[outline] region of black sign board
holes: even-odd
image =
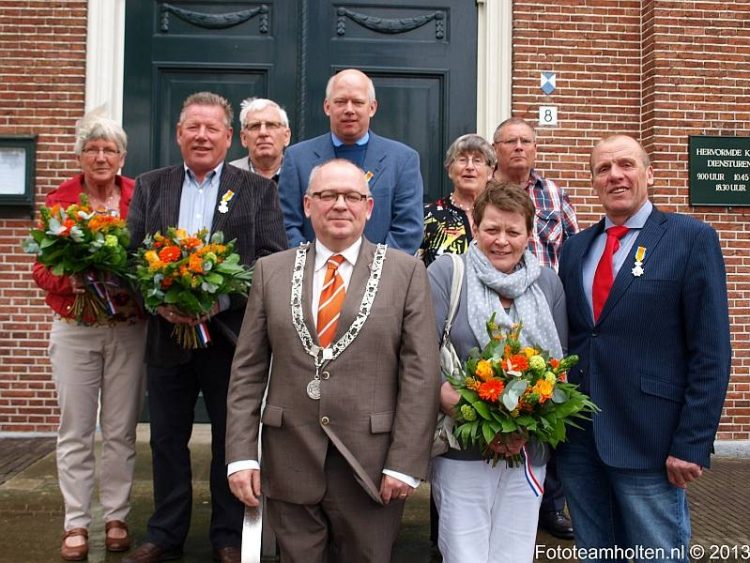
[[[750,137],[689,136],[689,182],[690,204],[694,206],[702,205],[717,206],[750,206]]]

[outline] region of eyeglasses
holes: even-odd
[[[476,156],[464,156],[466,155],[458,157],[453,161],[461,167],[465,167],[470,164],[475,168],[488,165],[486,159]]]
[[[95,158],[101,153],[107,158],[111,158],[115,156],[120,154],[120,150],[108,148],[87,148],[82,150],[82,152],[85,156]]]
[[[356,192],[338,192],[331,190],[324,190],[319,192],[311,193],[310,196],[328,204],[338,202],[339,197],[343,197],[346,203],[352,205],[358,204],[370,198],[370,196]]]
[[[255,122],[250,122],[245,125],[245,129],[253,133],[258,133],[265,125],[266,130],[270,132],[274,132],[286,126],[282,123],[277,121],[253,121]]]
[[[508,139],[500,140],[495,140],[494,143],[497,144],[503,144],[509,146],[514,146],[520,143],[524,147],[530,146],[534,143],[533,139],[520,137]]]

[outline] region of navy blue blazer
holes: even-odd
[[[364,235],[372,243],[384,243],[413,255],[421,244],[423,233],[423,183],[417,151],[403,144],[377,135],[371,131],[364,162],[364,170],[373,174],[368,184],[374,199],[373,213],[365,228]],[[315,166],[335,158],[330,132],[320,136],[290,146],[285,152],[279,179],[279,194],[290,248],[314,240],[315,236],[310,221],[304,216],[303,197],[307,189],[310,172]]]
[[[661,212],[654,208],[618,274],[598,321],[594,323],[592,310],[585,297],[582,279],[582,265],[592,243],[604,228],[604,220],[569,239],[562,249],[559,273],[565,289],[569,322],[569,353],[580,355],[580,362],[569,374],[570,381],[581,385],[602,410],[593,417],[593,431],[598,452],[604,463],[618,468],[645,469],[663,468],[668,455],[708,467],[730,374],[731,355],[725,268],[718,237],[713,228],[688,216]],[[638,246],[646,249],[642,276],[635,276],[632,272]]]

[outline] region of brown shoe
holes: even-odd
[[[135,551],[123,559],[121,563],[158,563],[171,560],[180,559],[182,556],[182,550],[169,550],[150,542],[147,542],[138,547]]]
[[[105,523],[105,531],[106,535],[105,540],[105,546],[107,551],[112,552],[123,552],[128,550],[131,545],[131,538],[129,534],[128,526],[125,522],[118,520],[112,520]],[[117,529],[124,530],[125,534],[124,537],[111,537],[108,532],[112,529]]]
[[[60,551],[62,559],[68,561],[80,561],[87,558],[89,549],[88,542],[88,533],[86,528],[75,528],[64,532],[63,540]],[[82,545],[74,546],[68,546],[66,542],[67,538],[81,535],[85,540]]]
[[[222,563],[241,563],[241,550],[237,547],[230,546],[214,550],[213,557],[215,561]]]

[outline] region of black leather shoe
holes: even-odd
[[[182,550],[169,550],[150,542],[147,542],[138,547],[135,551],[122,560],[122,563],[159,563],[163,561],[168,561],[182,558]]]
[[[241,563],[241,550],[237,547],[230,546],[214,550],[213,559],[218,562],[223,563]]]
[[[573,527],[571,521],[565,513],[561,511],[540,512],[539,523],[539,527],[546,531],[556,538],[561,539],[574,539]]]

